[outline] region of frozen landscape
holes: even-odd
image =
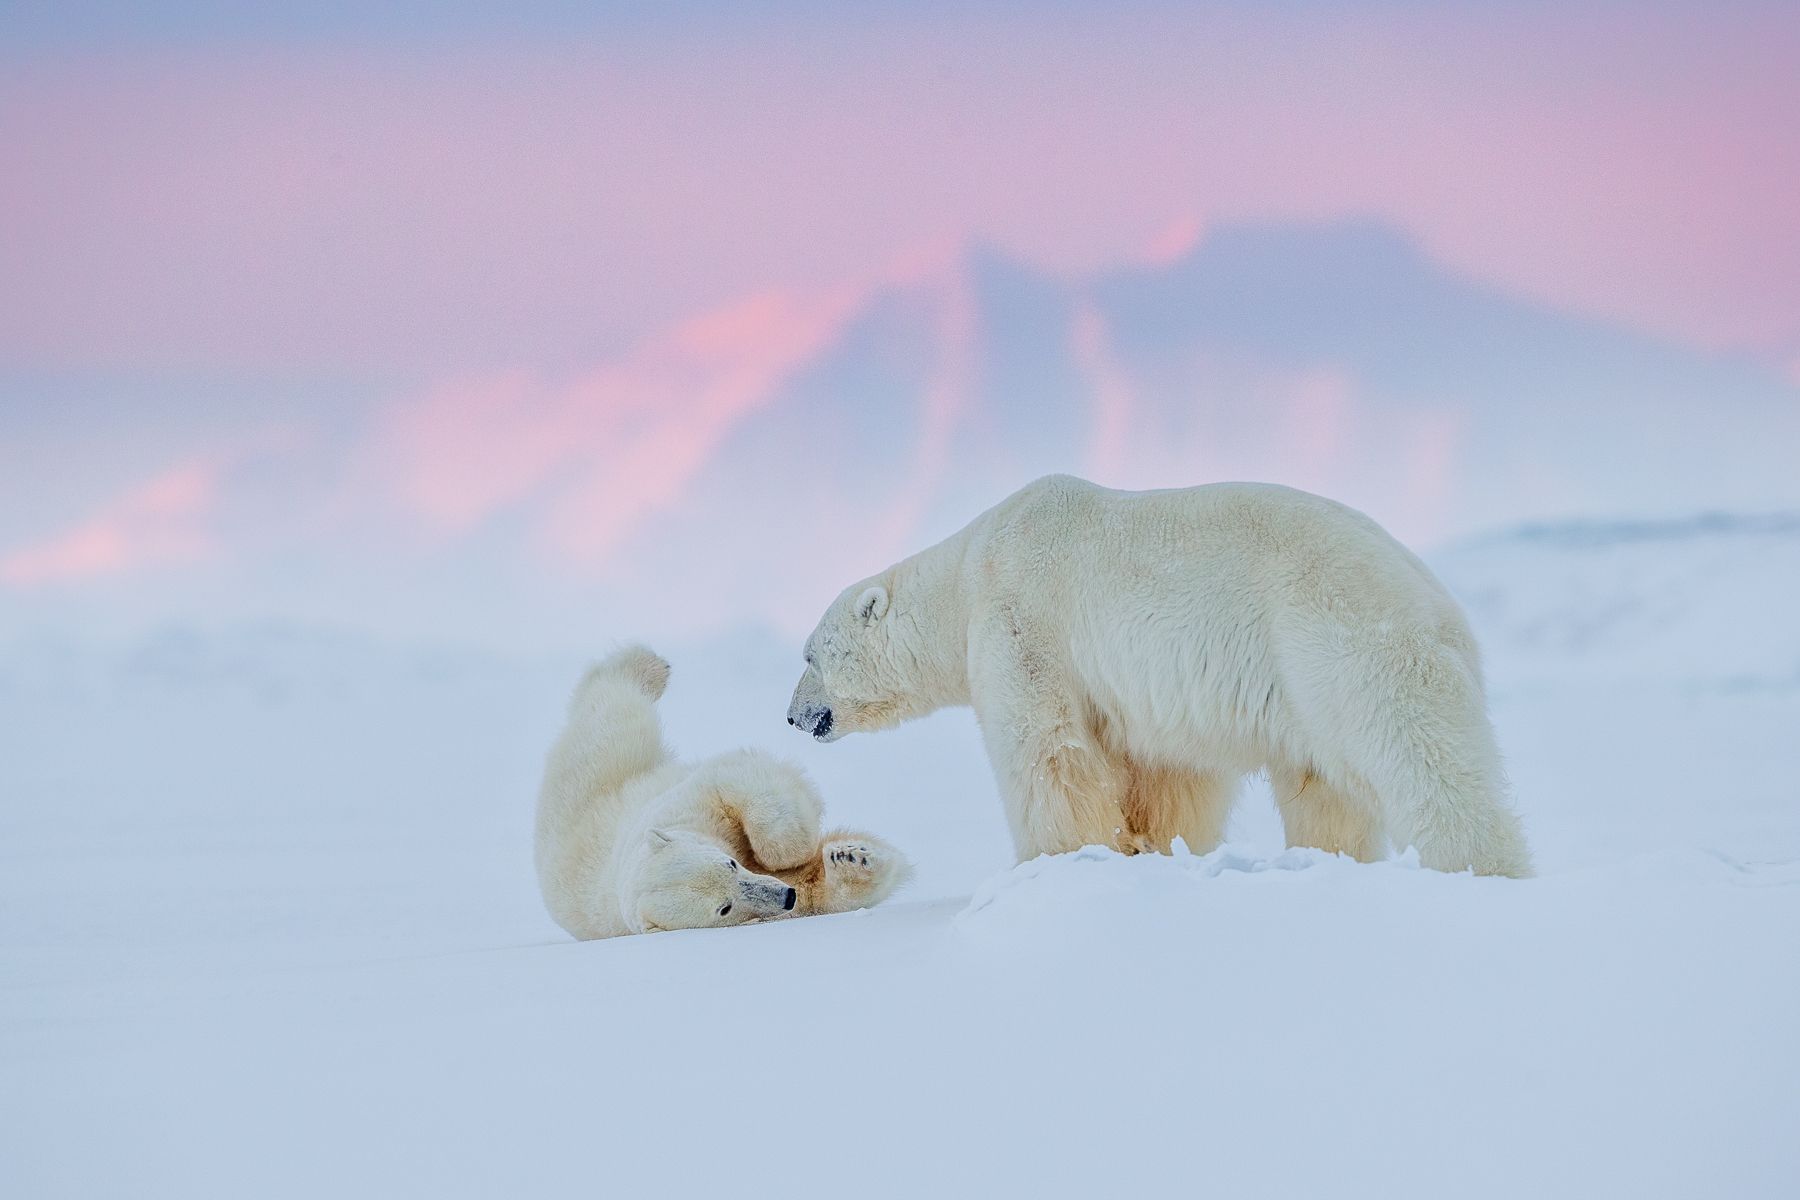
[[[538,769],[582,657],[401,644],[300,626],[168,627],[148,636],[20,638],[0,655],[0,1188],[5,1196],[454,1196],[693,1193],[705,1186],[796,1194],[1792,1196],[1800,1164],[1800,669],[1800,518],[1706,518],[1530,527],[1458,544],[1432,560],[1474,616],[1488,659],[1494,710],[1541,874],[1531,882],[1471,878],[1285,850],[1267,794],[1254,787],[1216,853],[1127,859],[1096,849],[1014,867],[972,718],[952,711],[895,732],[816,747],[783,724],[799,642],[756,630],[665,650],[676,666],[664,713],[676,745],[693,753],[760,743],[803,762],[821,783],[832,815],[887,834],[917,860],[917,880],[890,905],[853,915],[575,944],[542,911],[531,870],[530,831]]]
[[[0,1200],[643,1197],[1581,1197],[1795,1200],[1800,1194],[1800,102],[1800,4],[1670,0],[1647,5],[1193,2],[266,4],[0,4]],[[1266,480],[1342,501],[1422,553],[1467,607],[1485,654],[1492,714],[1539,874],[1528,880],[1426,872],[1406,847],[1371,865],[1286,846],[1266,783],[1250,780],[1222,847],[1127,858],[1097,848],[1016,864],[975,719],[965,711],[821,746],[784,723],[807,630],[839,589],[937,541],[1049,472],[1129,490]],[[622,642],[643,640],[674,663],[660,712],[674,747],[693,758],[754,744],[803,764],[837,823],[890,839],[918,868],[890,903],[842,915],[576,944],[545,913],[532,863],[539,772],[582,669]]]

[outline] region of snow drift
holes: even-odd
[[[1786,603],[1800,577],[1800,521],[1711,518],[1678,523],[1537,528],[1462,546],[1435,560],[1474,615],[1491,667],[1496,718],[1542,875],[1533,881],[1478,879],[1284,849],[1267,798],[1251,797],[1218,851],[1131,860],[1097,849],[1013,866],[976,731],[963,713],[824,748],[791,737],[781,721],[796,650],[754,634],[680,651],[666,708],[673,740],[695,753],[735,742],[767,745],[813,770],[836,816],[888,832],[922,867],[901,900],[862,914],[579,945],[562,938],[538,905],[529,862],[534,780],[580,655],[532,660],[284,627],[173,631],[113,644],[36,638],[0,652],[0,1188],[17,1196],[675,1194],[704,1187],[848,1190],[864,1195],[1230,1192],[1258,1195],[1783,1195],[1800,1175],[1800,1036],[1792,1014],[1800,1000],[1800,637]]]

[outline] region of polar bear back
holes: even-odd
[[[1147,492],[1120,492],[1066,476],[1051,476],[1020,491],[970,530],[986,591],[978,608],[1032,627],[1040,641],[1068,649],[1066,664],[1098,721],[1118,734],[1123,748],[1146,761],[1191,758],[1197,751],[1221,765],[1254,771],[1279,751],[1280,732],[1294,724],[1285,704],[1296,674],[1346,656],[1351,638],[1420,635],[1455,646],[1478,672],[1474,641],[1455,602],[1421,562],[1369,518],[1336,502],[1276,484],[1224,483]]]

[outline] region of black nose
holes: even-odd
[[[791,911],[795,906],[797,899],[797,891],[790,886],[786,891],[784,898],[783,905],[784,910]]]
[[[788,724],[791,726],[795,726],[797,723],[794,718],[790,716],[787,719]]]

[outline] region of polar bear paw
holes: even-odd
[[[640,644],[625,647],[606,658],[595,668],[598,672],[623,676],[628,679],[653,700],[660,699],[666,689],[670,677],[671,667],[667,661],[646,646]]]
[[[1126,856],[1165,854],[1166,850],[1145,834],[1133,832],[1122,832],[1117,837],[1117,848]]]
[[[841,836],[828,839],[821,848],[825,879],[825,907],[831,911],[840,911],[872,905],[889,896],[910,873],[910,865],[898,852],[878,839],[860,836]]]

